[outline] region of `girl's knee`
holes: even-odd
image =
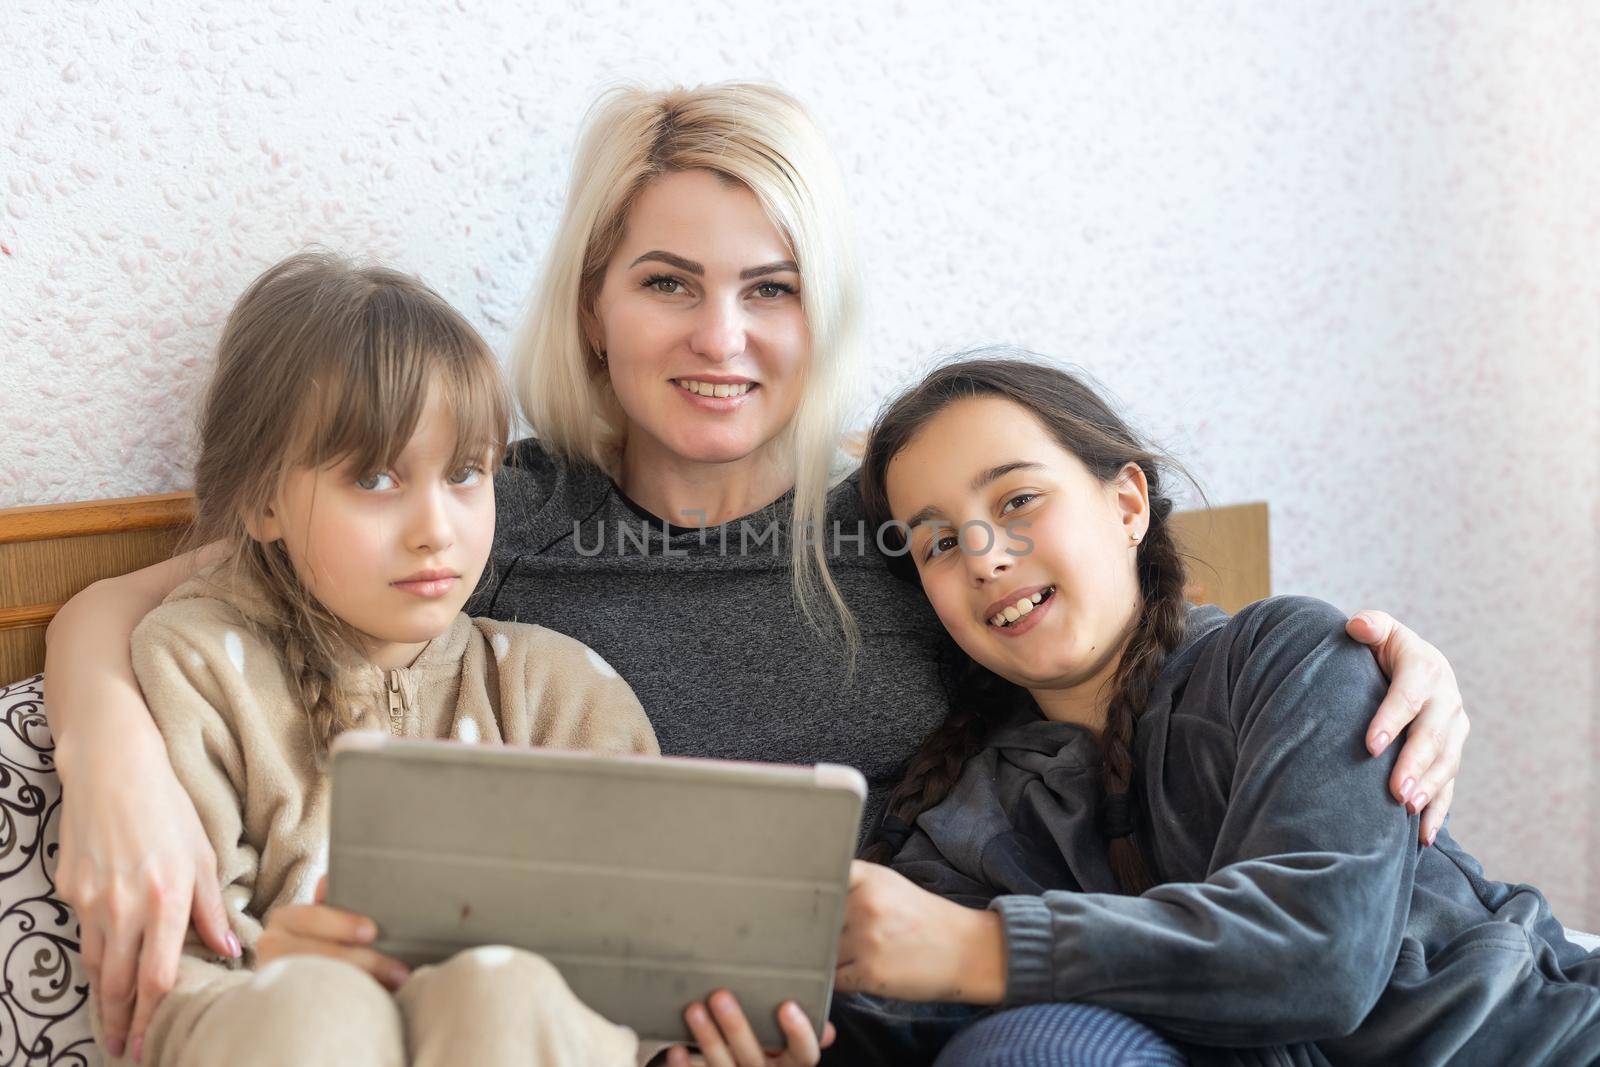
[[[455,1017],[470,1014],[481,1019],[489,1018],[538,1020],[541,1016],[566,1017],[583,1008],[556,967],[540,955],[508,946],[494,945],[465,950],[436,965],[419,969],[399,994],[401,1005],[408,1014],[416,1010],[446,1011]]]
[[[385,1014],[393,1011],[391,995],[371,975],[352,964],[321,956],[298,956],[281,958],[265,965],[235,995],[242,993],[261,1011],[290,1010],[297,1013],[309,1010],[332,1015],[377,1013]]]
[[[581,1062],[589,1064],[632,1064],[637,1045],[633,1032],[610,1023],[579,1000],[555,966],[537,954],[505,946],[486,946],[460,952],[440,964],[419,969],[397,995],[406,1019],[415,1064],[448,1063],[470,1050],[476,1062]]]
[[[354,1062],[346,1057],[355,1054],[362,1063],[400,1064],[403,1060],[403,1041],[400,1017],[392,996],[374,978],[352,965],[325,957],[286,957],[263,966],[247,981],[226,992],[201,1018],[186,1044],[192,1050],[207,1052],[201,1062],[235,1062],[226,1050],[235,1050],[251,1062],[313,1065]]]
[[[550,988],[570,994],[560,972],[544,957],[526,950],[502,945],[489,945],[459,952],[433,969],[440,982],[465,988],[489,989],[510,987],[535,996]]]

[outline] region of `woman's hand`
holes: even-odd
[[[1392,683],[1369,727],[1366,744],[1373,756],[1381,755],[1404,728],[1411,727],[1390,781],[1391,793],[1413,813],[1422,812],[1419,836],[1424,845],[1431,845],[1448,812],[1464,745],[1471,728],[1453,672],[1443,653],[1384,612],[1367,610],[1357,613],[1346,626],[1350,636],[1371,648],[1380,666]]]
[[[314,955],[343,960],[366,972],[391,991],[397,990],[411,975],[406,965],[369,947],[377,936],[377,929],[372,920],[364,916],[326,905],[326,875],[317,884],[313,904],[281,906],[272,911],[255,949],[259,965],[287,956]]]
[[[834,1043],[833,1023],[822,1023],[822,1040],[818,1041],[805,1012],[792,1000],[785,1001],[778,1011],[778,1025],[790,1043],[780,1052],[769,1052],[763,1049],[733,994],[723,988],[708,996],[704,1004],[692,1004],[683,1010],[683,1017],[700,1048],[700,1061],[708,1067],[811,1067],[822,1058],[822,1050]],[[667,1053],[667,1067],[690,1067],[689,1049],[675,1044]]]
[[[138,1051],[149,1020],[174,983],[190,919],[205,944],[218,955],[238,958],[240,951],[219,896],[216,858],[191,801],[171,769],[164,741],[151,719],[129,660],[129,639],[137,623],[186,577],[220,557],[215,545],[131,573],[93,583],[68,600],[46,630],[45,710],[54,739],[56,766],[63,792],[60,852],[56,875],[57,894],[78,913],[82,962],[98,995],[105,1043],[113,1056],[121,1056],[127,1038]]]
[[[79,921],[82,959],[91,984],[97,991],[105,1042],[113,1057],[121,1057],[126,1040],[137,1051],[153,1014],[174,983],[190,920],[207,946],[219,955],[236,958],[241,954],[221,901],[215,856],[191,801],[173,773],[158,734],[153,747],[130,735],[115,750],[113,763],[97,766],[92,762],[112,754],[83,751],[70,776],[63,767],[64,797],[56,886],[59,897],[73,908]],[[130,783],[139,783],[130,799]]]
[[[999,914],[969,908],[923,890],[887,867],[858,860],[851,863],[845,923],[840,939],[835,984],[839,991],[856,991],[907,1000],[997,1004],[1003,999],[1005,986],[1005,948]]]

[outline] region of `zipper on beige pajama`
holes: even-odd
[[[388,671],[386,685],[388,697],[390,732],[396,737],[404,736],[405,698],[399,669],[392,669]]]

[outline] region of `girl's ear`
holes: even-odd
[[[282,539],[282,523],[273,504],[268,504],[258,512],[244,514],[243,519],[245,527],[251,538],[263,544],[270,544]]]
[[[1131,462],[1125,464],[1112,483],[1115,503],[1119,511],[1122,523],[1129,537],[1130,545],[1135,545],[1144,538],[1149,526],[1150,519],[1148,485],[1145,473],[1139,464]]]

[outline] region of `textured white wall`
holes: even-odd
[[[1600,927],[1595,817],[1600,811],[1596,528],[1600,525],[1600,187],[1592,123],[1600,102],[1587,61],[1600,52],[1600,20],[1590,5],[1476,0],[1100,5],[1031,0],[1001,15],[975,3],[585,4],[218,2],[179,5],[12,0],[0,28],[0,396],[0,505],[154,492],[186,485],[188,422],[222,313],[246,281],[268,262],[312,240],[420,271],[503,346],[556,217],[571,143],[584,106],[605,82],[770,78],[812,104],[844,159],[870,272],[874,365],[863,392],[876,402],[938,348],[1011,339],[1086,364],[1199,472],[1214,502],[1270,500],[1277,587],[1395,611],[1451,654],[1476,724],[1453,827],[1498,876],[1541,883],[1568,920]]]

